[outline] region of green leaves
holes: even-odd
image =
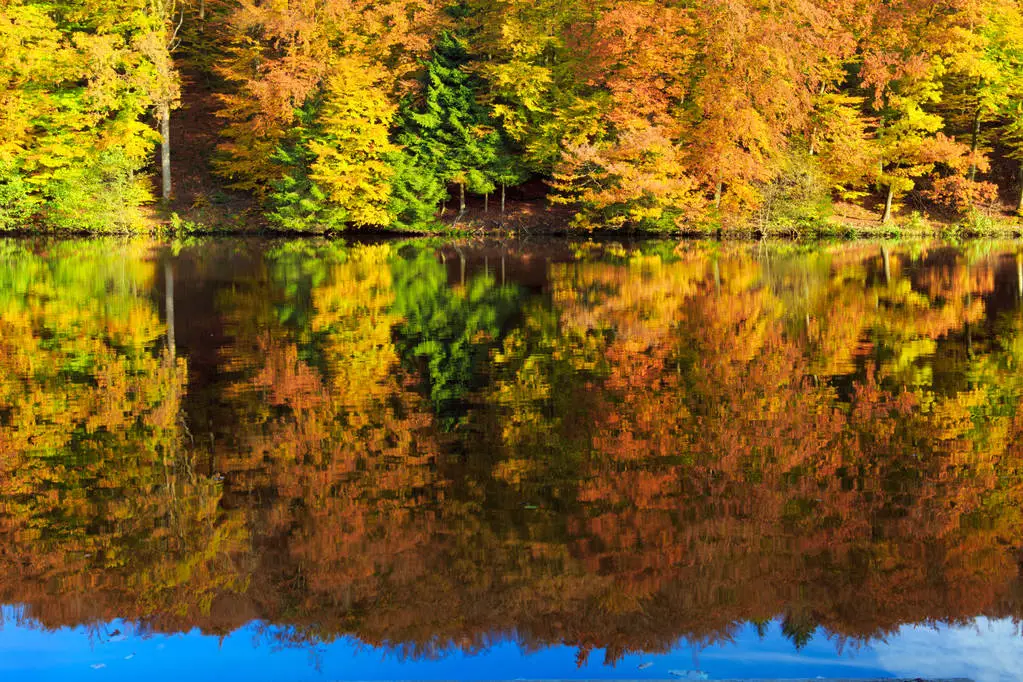
[[[414,250],[409,257],[393,259],[391,267],[395,296],[392,311],[403,319],[398,331],[400,351],[407,361],[424,360],[426,364],[430,396],[437,412],[450,428],[453,424],[455,409],[475,386],[479,363],[487,359],[489,349],[496,347],[501,340],[506,322],[517,309],[521,293],[517,287],[499,285],[490,273],[477,274],[462,287],[448,287],[447,269],[430,249]]]
[[[445,32],[439,36],[431,61],[427,62],[421,101],[407,101],[402,113],[402,123],[397,135],[398,142],[444,183],[460,185],[471,192],[484,194],[495,190],[495,178],[502,146],[502,140],[486,108],[477,102],[477,94],[481,87],[480,81],[467,70],[470,58],[463,42],[451,33]]]

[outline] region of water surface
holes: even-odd
[[[91,241],[0,241],[0,604],[0,673],[31,679],[278,679],[730,678],[964,676],[979,680],[1018,680],[1023,654],[1017,622],[1023,611],[1023,415],[1019,414],[1023,352],[1023,248],[1015,244],[726,245],[693,243],[203,241],[182,243]]]

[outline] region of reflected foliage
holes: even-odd
[[[739,625],[780,619],[795,647],[805,646],[820,628],[844,641],[867,641],[909,623],[1023,615],[1019,581],[1023,530],[1022,452],[1023,261],[1011,245],[866,244],[837,246],[666,244],[549,246],[218,242],[190,246],[4,243],[0,291],[0,537],[0,599],[22,604],[46,627],[122,616],[161,629],[233,630],[256,618],[286,628],[288,646],[350,635],[415,656],[436,656],[448,648],[484,649],[497,638],[515,635],[526,647],[577,646],[580,660],[603,648],[610,664],[629,651],[665,651],[682,636],[703,643],[730,637]]]
[[[186,362],[165,343],[165,327],[148,295],[157,274],[148,245],[139,243],[109,251],[110,244],[48,244],[33,248],[9,242],[3,244],[0,290],[0,514],[0,597],[39,605],[42,620],[55,626],[128,612],[171,622],[208,613],[213,596],[245,581],[230,560],[230,551],[243,545],[247,532],[241,517],[220,509],[221,486],[216,479],[197,473],[180,417],[187,384]]]
[[[448,286],[447,264],[440,262],[431,252],[421,251],[410,257],[393,259],[391,268],[394,279],[394,311],[402,320],[399,330],[399,350],[404,357],[421,359],[426,366],[425,375],[429,384],[430,396],[438,413],[451,421],[466,392],[474,387],[481,363],[487,358],[489,348],[500,338],[505,324],[516,308],[518,293],[514,286],[499,286],[489,270],[455,286]],[[460,254],[460,263],[464,263],[464,256]]]

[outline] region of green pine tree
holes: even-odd
[[[487,194],[495,189],[494,169],[503,141],[487,111],[477,100],[476,93],[482,90],[478,77],[467,71],[470,58],[463,40],[449,32],[443,32],[438,39],[432,58],[426,65],[425,86],[419,102],[406,102],[401,113],[402,123],[397,140],[406,150],[443,183],[458,186],[460,214],[465,212],[465,192]]]
[[[391,227],[403,230],[429,230],[437,224],[437,209],[446,198],[447,190],[445,185],[433,168],[413,151],[405,149],[390,155],[388,159],[393,170],[390,206],[390,211],[395,217]]]
[[[340,231],[345,229],[349,214],[345,207],[332,203],[326,193],[310,176],[316,157],[309,147],[309,141],[319,134],[314,121],[320,105],[318,100],[305,105],[297,116],[298,125],[292,130],[288,141],[277,150],[274,159],[286,170],[280,179],[272,183],[272,188],[267,197],[267,219],[274,228],[290,231]]]

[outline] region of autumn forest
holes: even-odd
[[[0,0],[0,230],[131,231],[153,226],[254,225],[283,232],[333,232],[353,228],[429,231],[438,227],[492,224],[530,211],[565,230],[628,229],[711,233],[728,228],[801,235],[846,222],[877,226],[982,225],[1010,221],[1023,201],[1023,8],[1013,0],[22,0]]]

